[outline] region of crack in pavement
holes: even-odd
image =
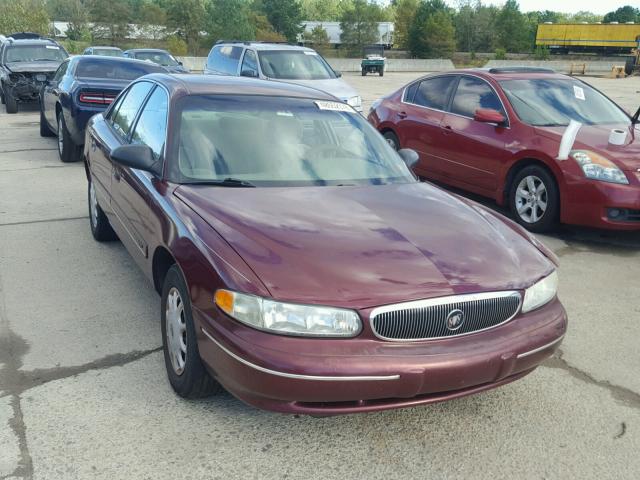
[[[21,168],[9,169],[0,169],[0,172],[18,172],[34,170],[40,169],[55,168],[76,168],[74,164],[70,164],[68,165],[47,165],[36,167]]]
[[[12,473],[7,476],[1,478],[21,477],[25,479],[31,479],[33,476],[33,463],[27,446],[26,433],[26,425],[25,425],[19,395],[12,395],[11,401],[11,405],[13,409],[13,416],[9,421],[9,425],[18,439],[18,445],[20,454],[20,458],[17,466]]]
[[[58,222],[66,221],[83,220],[89,218],[88,216],[80,216],[76,217],[57,218],[49,219],[45,219],[26,221],[18,222],[0,223],[0,227],[14,226],[35,224],[39,223]]]
[[[576,367],[571,365],[564,359],[562,350],[558,349],[558,355],[549,358],[541,365],[548,368],[564,370],[572,376],[584,382],[606,389],[614,399],[634,409],[640,409],[640,394],[628,388],[613,384],[606,380],[598,380],[586,371],[581,370]]]
[[[22,371],[18,369],[3,372],[3,381],[0,385],[0,390],[7,392],[0,397],[11,395],[19,395],[28,390],[53,381],[73,377],[94,370],[101,370],[125,365],[138,360],[162,350],[162,346],[150,349],[125,353],[112,354],[88,363],[82,365],[65,367],[56,367],[45,369],[37,369],[29,371]]]
[[[53,151],[58,150],[55,148],[28,148],[30,149],[25,149],[5,150],[0,150],[0,154],[7,153],[19,153],[23,152],[40,151]]]

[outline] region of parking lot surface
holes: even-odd
[[[120,243],[98,244],[92,240],[87,217],[85,172],[81,164],[62,164],[57,157],[56,140],[38,137],[38,108],[30,105],[16,115],[0,114],[0,479],[187,479],[240,478],[370,479],[375,478],[636,479],[640,474],[640,235],[611,233],[563,227],[554,235],[540,237],[560,258],[560,296],[570,315],[569,331],[559,353],[526,378],[493,391],[443,404],[378,413],[322,418],[274,414],[251,409],[227,394],[200,401],[178,399],[167,382],[160,345],[159,298]],[[345,79],[362,93],[366,113],[373,100],[398,88],[419,74],[387,74],[383,77],[346,75]],[[640,77],[621,80],[586,79],[630,111],[635,111],[640,97]]]

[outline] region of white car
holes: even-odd
[[[325,59],[313,49],[293,45],[273,43],[251,42],[231,42],[219,41],[214,45],[209,54],[204,69],[204,74],[243,76],[298,84],[318,89],[328,93],[347,103],[359,112],[362,112],[362,103],[360,95],[341,78],[341,74],[334,71]]]

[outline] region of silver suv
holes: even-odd
[[[205,74],[242,76],[287,82],[308,86],[324,91],[351,105],[357,111],[362,112],[361,98],[356,91],[343,80],[340,73],[334,71],[325,59],[313,49],[287,44],[232,41],[219,41],[214,45],[209,54],[204,69]]]

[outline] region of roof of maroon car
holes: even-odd
[[[276,81],[254,79],[254,78],[219,75],[169,74],[153,74],[146,77],[164,85],[172,94],[182,91],[187,95],[221,94],[226,95],[253,95],[276,96],[319,99],[336,101],[336,97],[317,89],[294,84]]]
[[[570,79],[567,75],[551,71],[536,71],[532,70],[528,71],[515,69],[511,70],[506,68],[500,71],[491,71],[494,69],[482,68],[461,69],[451,73],[467,73],[474,74],[488,78],[491,78],[497,81],[504,80],[533,79]]]

